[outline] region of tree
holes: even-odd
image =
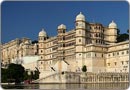
[[[117,40],[117,42],[121,42],[124,41],[129,40],[129,35],[125,33],[123,34],[118,35]]]
[[[2,83],[6,83],[7,81],[7,72],[8,74],[7,69],[3,68],[1,68],[1,69],[1,81]]]
[[[123,41],[129,40],[129,30],[127,30],[127,33],[120,34],[120,30],[119,29],[117,29],[117,42],[122,42]],[[128,34],[127,34],[128,33]]]
[[[25,71],[24,74],[24,80],[27,80],[29,78],[28,71]]]
[[[22,82],[24,79],[24,75],[25,71],[23,66],[19,64],[15,64],[11,63],[11,65],[10,63],[7,69],[7,73],[8,72],[7,76],[9,80],[14,80],[14,81],[16,84]]]
[[[36,40],[32,41],[32,44],[39,43],[37,42],[39,41]]]
[[[85,72],[87,71],[87,68],[85,64],[82,68],[82,71]]]
[[[36,70],[35,69],[35,74],[33,75],[33,79],[36,79],[34,80],[39,79],[39,76],[40,72]]]

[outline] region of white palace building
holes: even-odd
[[[2,56],[1,56],[4,63],[8,63],[8,58],[13,59],[26,56],[39,56],[39,58],[37,61],[37,65],[36,65],[41,73],[40,74],[40,78],[54,73],[57,72],[69,71],[74,72],[82,72],[82,69],[83,65],[87,65],[87,72],[92,72],[96,73],[103,72],[129,72],[129,41],[125,41],[117,43],[117,28],[118,30],[117,24],[113,21],[107,26],[103,26],[103,24],[97,23],[92,23],[87,21],[84,15],[80,12],[76,17],[75,22],[75,28],[66,32],[67,27],[63,24],[59,25],[56,30],[58,34],[56,36],[52,37],[48,37],[48,36],[44,29],[43,29],[39,32],[38,39],[38,43],[32,44],[30,40],[31,39],[23,39],[19,41],[18,39],[2,45]],[[7,53],[11,53],[8,56]]]

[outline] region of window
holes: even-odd
[[[117,55],[119,55],[119,52],[117,52]]]
[[[103,53],[102,56],[103,58]]]
[[[108,66],[110,66],[110,63],[108,63]]]
[[[96,58],[96,53],[95,56]]]
[[[115,66],[117,65],[117,62],[114,62]]]
[[[41,49],[41,54],[43,52]]]
[[[123,50],[122,52],[122,56],[124,54]]]
[[[128,54],[129,52],[127,49],[126,53]]]
[[[126,61],[127,65],[129,62],[130,61]]]
[[[42,62],[41,63],[42,65]]]
[[[113,57],[115,55],[113,51]]]
[[[81,39],[79,39],[79,42],[81,42]]]
[[[96,40],[96,43],[98,43],[98,40]]]
[[[124,61],[121,61],[122,65],[124,64]]]

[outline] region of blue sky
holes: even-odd
[[[80,11],[81,12],[85,15],[86,19],[86,21],[91,22],[96,22],[101,23],[105,26],[109,26],[107,25],[113,20],[117,23],[118,27],[121,31],[121,33],[125,33],[129,27],[128,24],[129,21],[127,20],[129,19],[128,12],[129,14],[128,9],[129,7],[127,2],[120,1],[61,1],[41,1],[37,2],[29,1],[4,1],[1,6],[2,30],[2,43],[4,43],[14,39],[17,38],[27,37],[33,40],[37,40],[38,34],[41,30],[43,27],[49,36],[53,36],[57,35],[57,29],[58,25],[63,24],[64,24],[68,27],[67,28],[68,31],[74,28],[75,26],[74,22],[75,20],[76,15],[78,15]]]

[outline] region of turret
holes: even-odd
[[[86,27],[85,16],[80,12],[76,17],[75,26],[76,24],[75,28],[76,32],[76,61],[78,65],[79,66],[76,66],[78,70],[80,68],[81,69],[84,64],[83,56],[84,58],[83,54],[84,56],[83,51],[84,53],[84,47],[86,43]]]
[[[47,35],[43,28],[42,29],[39,33],[38,38],[38,49],[39,49],[38,53],[40,57],[40,60],[44,60],[45,58],[45,43],[44,43],[47,38]]]
[[[42,42],[45,40],[46,40],[47,36],[47,35],[43,28],[42,29],[39,33],[38,37],[40,38],[38,38],[39,40],[37,41]]]
[[[85,45],[85,39],[86,35],[85,37],[86,33],[85,20],[85,16],[80,12],[81,13],[76,16],[76,22],[75,20],[76,26],[76,44],[79,45]]]
[[[63,24],[62,24],[58,26],[58,35],[61,34],[65,33],[66,31],[66,26]]]
[[[107,38],[106,38],[109,44],[113,44],[117,42],[117,26],[115,22],[113,21],[109,24],[108,29],[106,33],[107,34]]]

